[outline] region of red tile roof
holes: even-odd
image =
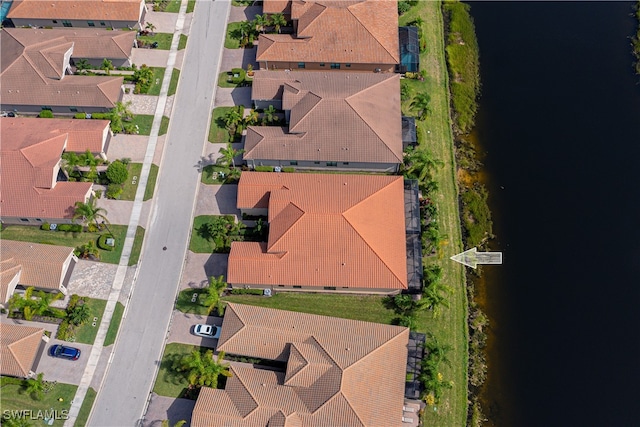
[[[0,242],[0,262],[7,265],[20,266],[21,271],[20,284],[26,286],[32,286],[39,289],[59,290],[60,285],[66,273],[65,264],[73,254],[74,248],[61,246],[34,243],[30,242],[14,241],[2,239]]]
[[[73,43],[73,58],[88,58],[101,60],[105,58],[114,59],[126,59],[130,58],[137,33],[133,31],[110,31],[105,29],[83,28],[60,29],[5,28],[4,31],[24,46],[36,45],[44,42]]]
[[[92,183],[76,182],[55,182],[61,155],[67,143],[68,135],[59,132],[44,138],[10,139],[4,138],[5,126],[2,126],[2,143],[0,147],[0,157],[2,164],[2,175],[0,179],[0,212],[3,217],[54,218],[72,218],[75,202],[80,201],[85,202],[92,188]],[[14,120],[19,123],[22,119],[2,119],[2,124],[7,120]],[[51,119],[35,119],[45,121]]]
[[[26,0],[15,0],[7,16],[10,19],[46,19],[111,21],[139,21],[144,0]]]
[[[0,374],[18,377],[27,377],[31,370],[41,342],[44,330],[40,328],[21,326],[17,325],[0,323]]]
[[[226,281],[232,284],[240,284],[362,288],[399,290],[407,288],[406,249],[403,177],[391,176],[244,172],[239,181],[237,206],[241,209],[268,208],[270,229],[268,243],[244,242],[232,242]]]
[[[380,64],[399,64],[398,17],[396,0],[319,0],[313,1],[293,0],[291,4],[291,18],[298,21],[297,35],[273,34],[260,34],[256,61],[309,62]]]
[[[237,426],[356,426],[389,427],[401,425],[409,330],[402,327],[241,305],[230,303],[227,307],[217,350],[244,356],[287,362],[286,371],[281,372],[234,365],[231,369],[233,376],[228,379],[224,390],[202,389],[193,412],[192,425],[196,427]]]
[[[1,69],[0,79],[1,91],[0,98],[3,105],[55,106],[74,107],[94,107],[108,109],[113,108],[122,95],[122,77],[65,75],[65,56],[73,47],[73,42],[60,38],[49,40],[45,38],[38,42],[32,37],[19,40],[14,34],[3,29],[0,33],[1,53],[0,63]],[[34,44],[22,44],[29,42]]]
[[[275,71],[256,71],[252,89],[252,100],[282,99],[283,109],[291,111],[289,128],[263,127],[248,127],[243,159],[261,159],[385,163],[401,164],[403,154],[401,120],[399,74],[297,72]]]

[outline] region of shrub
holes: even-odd
[[[406,1],[402,1],[402,0],[398,2],[398,13],[399,15],[403,15],[405,13],[410,9],[411,5]]]
[[[92,119],[105,120],[111,120],[111,114],[109,113],[92,113]]]
[[[58,330],[56,335],[56,339],[64,340],[65,341],[69,341],[73,336],[74,338],[74,332],[75,332],[72,326],[65,318],[59,325]]]
[[[295,172],[295,169],[296,168],[288,166],[290,167],[282,167],[282,172],[291,173]]]
[[[112,251],[116,248],[113,246],[111,246],[106,243],[107,238],[113,238],[114,236],[110,234],[103,234],[98,238],[98,242],[97,244],[99,248],[108,251]]]
[[[42,224],[40,228],[43,230],[49,231],[50,229],[50,224],[47,222],[46,222]]]
[[[123,184],[127,180],[128,176],[128,170],[126,165],[120,161],[116,160],[109,165],[106,172],[106,175],[110,183],[117,184]]]
[[[102,196],[103,191],[101,190],[97,190],[96,189],[95,194],[96,199],[100,199]]]
[[[88,232],[96,232],[98,231],[98,227],[95,223],[91,222],[93,223],[89,223],[87,229],[88,227]]]
[[[263,289],[254,289],[248,288],[250,289],[233,289],[231,290],[231,294],[236,295],[263,295]]]
[[[75,119],[86,119],[86,113],[76,113],[74,116]]]
[[[42,110],[39,115],[40,118],[54,118],[53,112],[50,110]]]
[[[232,83],[235,84],[239,84],[245,81],[246,71],[241,68],[233,68],[231,71],[233,76],[232,79]]]
[[[73,310],[77,304],[80,299],[79,295],[75,294],[71,295],[67,308],[67,310],[68,312]]]
[[[71,224],[61,224],[57,226],[57,230],[59,231],[66,232],[71,231]]]
[[[115,199],[119,198],[123,190],[121,186],[122,185],[112,183],[108,185],[106,194],[107,198],[111,199]]]
[[[255,171],[262,172],[273,172],[273,166],[256,166],[255,169]]]

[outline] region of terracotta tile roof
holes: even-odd
[[[31,369],[38,351],[43,335],[44,329],[39,328],[0,323],[0,374],[18,377],[27,377]]]
[[[3,29],[0,33],[1,45],[1,65],[0,84],[2,88],[0,98],[3,105],[23,105],[48,106],[113,108],[122,95],[122,77],[64,75],[65,68],[64,54],[73,48],[73,42],[60,38],[35,42],[33,37],[21,41],[35,43],[26,45],[14,37],[14,34]]]
[[[114,21],[131,21],[136,22],[140,19],[143,0],[25,0],[15,0],[7,16],[10,19],[44,19]]]
[[[125,59],[130,58],[136,36],[136,31],[111,31],[104,29],[82,28],[60,29],[5,28],[4,31],[24,46],[36,45],[44,42],[73,43],[73,58],[114,59]]]
[[[65,263],[73,253],[74,248],[69,247],[8,240],[2,239],[0,242],[0,262],[4,263],[6,262],[21,266],[21,271],[20,284],[26,286],[32,286],[39,289],[45,289],[58,290],[66,271],[63,267]]]
[[[5,260],[0,260],[0,304],[7,302],[9,298],[15,289],[17,282],[13,282],[16,276],[20,276],[21,270],[21,265],[17,264],[14,259],[9,259]]]
[[[244,242],[232,242],[227,275],[228,282],[233,284],[324,286],[382,289],[407,289],[407,280],[403,177],[387,176],[244,172],[239,180],[237,205],[239,209],[268,208],[270,229],[268,243]]]
[[[229,303],[227,307],[217,350],[233,354],[286,362],[286,372],[258,369],[237,365],[231,367],[233,376],[227,379],[225,390],[214,390],[203,387],[193,412],[192,427],[235,426],[373,426],[401,426],[409,329],[400,327]]]
[[[263,0],[263,14],[269,14],[282,13],[286,15],[291,15],[291,0]]]
[[[294,160],[381,163],[401,163],[403,157],[399,74],[263,71],[255,72],[251,99],[259,100],[282,99],[283,109],[291,111],[289,128],[263,127],[248,127],[243,159],[272,159],[285,161]]]
[[[0,118],[0,140],[10,144],[14,141],[22,141],[20,146],[29,146],[63,135],[67,138],[65,151],[82,153],[89,149],[92,153],[99,153],[103,151],[106,137],[110,122],[106,120],[47,119],[18,117],[10,118]]]
[[[305,1],[301,0],[292,0],[291,5],[291,17],[298,22],[297,35],[273,34],[260,34],[256,61],[310,62],[380,64],[399,64],[398,16],[396,0],[352,0],[348,1],[328,0]]]
[[[37,138],[32,138],[30,134],[26,139],[19,139],[5,138],[5,130],[11,134],[12,127],[4,126],[5,119],[12,123],[22,123],[23,118],[7,119],[2,118],[0,156],[2,167],[2,175],[0,179],[0,213],[4,217],[55,218],[72,218],[74,202],[86,200],[92,188],[92,183],[76,182],[56,182],[57,168],[63,151],[67,143],[68,135],[63,133],[54,133]],[[45,121],[52,119],[34,119]]]

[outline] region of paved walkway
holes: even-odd
[[[69,412],[69,417],[65,423],[65,427],[72,427],[78,415],[87,391],[93,380],[95,374],[98,369],[103,349],[103,345],[110,322],[117,302],[121,294],[126,277],[127,267],[133,244],[136,230],[142,213],[143,197],[150,169],[156,150],[161,119],[165,110],[167,94],[174,64],[179,40],[179,33],[181,32],[186,10],[187,0],[182,0],[179,16],[172,31],[174,34],[158,101],[155,113],[139,183],[131,216],[128,226],[124,247],[104,313],[98,331],[95,342],[88,356],[87,366],[84,371]],[[98,400],[100,397],[100,386],[98,390]],[[92,413],[96,412],[94,407]]]

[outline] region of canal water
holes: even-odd
[[[472,9],[480,47],[482,91],[476,136],[485,155],[485,171],[497,237],[491,249],[504,251],[504,266],[487,268],[480,295],[492,323],[488,346],[489,376],[481,399],[491,426],[640,426],[640,202],[640,77],[632,74],[629,36],[635,31],[631,2],[472,2]]]

